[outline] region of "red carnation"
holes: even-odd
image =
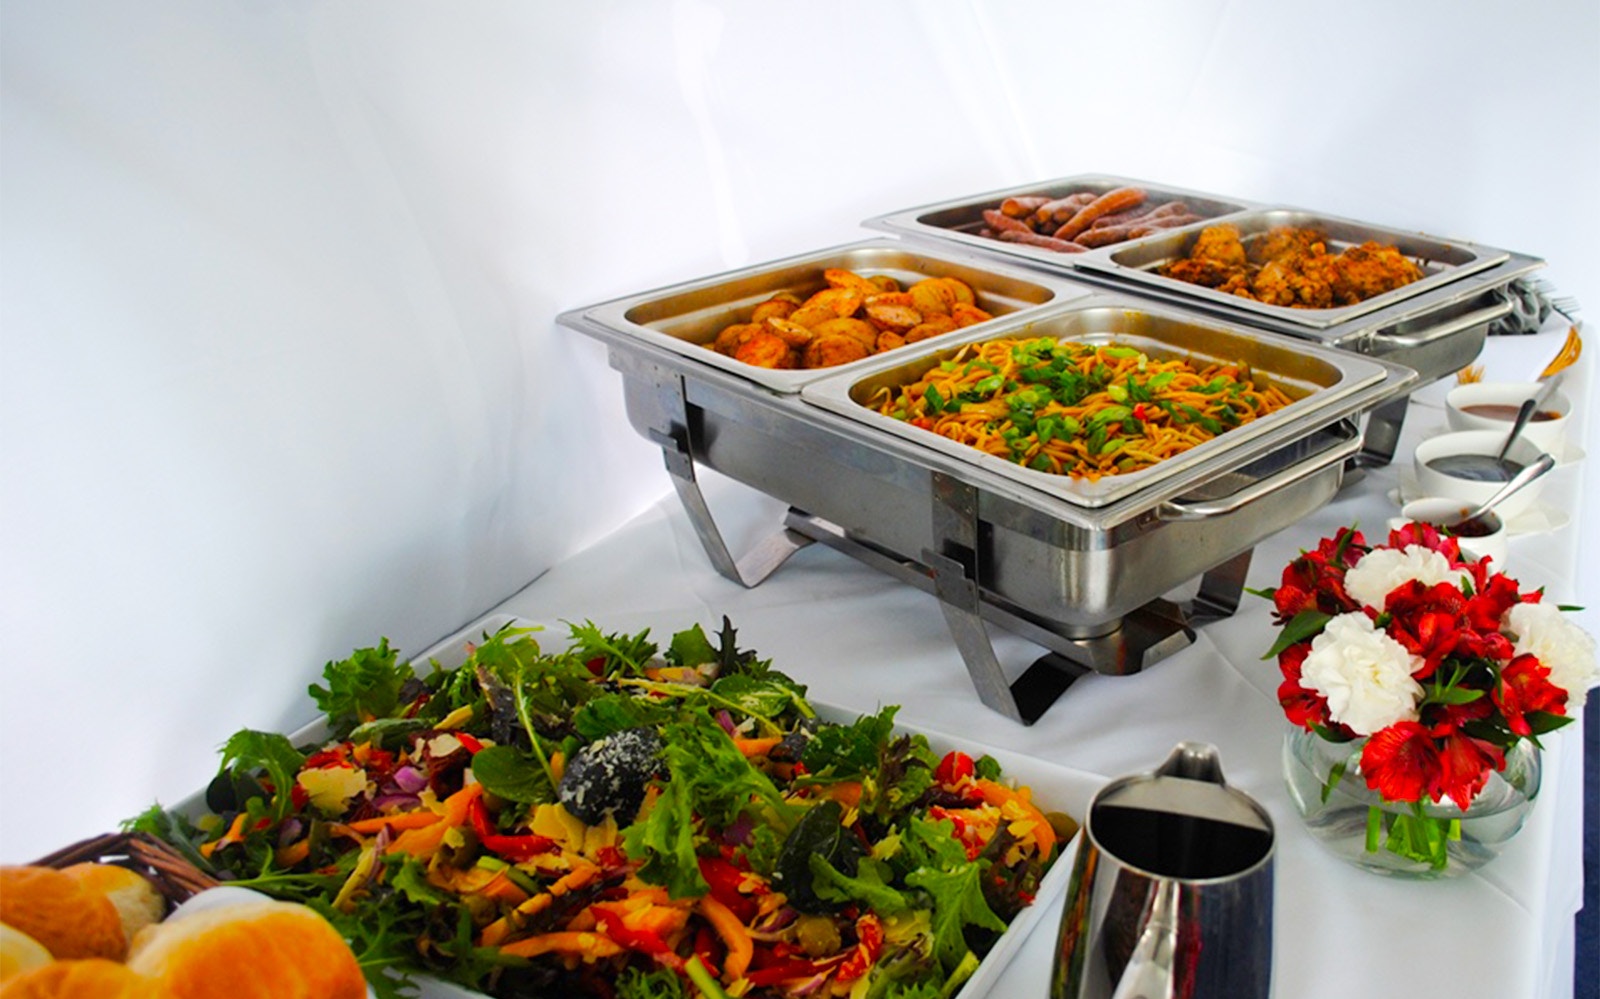
[[[1438,784],[1441,772],[1440,755],[1425,727],[1417,722],[1401,720],[1371,735],[1362,751],[1361,765],[1368,787],[1379,792],[1385,800],[1397,802],[1414,802]]]
[[[1493,700],[1504,716],[1508,726],[1515,735],[1526,737],[1532,734],[1525,714],[1537,711],[1565,715],[1566,691],[1549,682],[1549,670],[1534,655],[1524,654],[1515,658],[1501,671],[1500,682],[1492,691]]]

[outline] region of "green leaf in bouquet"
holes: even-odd
[[[1282,628],[1277,639],[1269,650],[1262,656],[1263,660],[1273,659],[1290,647],[1319,633],[1333,616],[1319,610],[1307,609],[1298,613]]]

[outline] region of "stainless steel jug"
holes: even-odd
[[[1252,798],[1226,785],[1215,747],[1181,742],[1156,772],[1114,780],[1092,799],[1065,900],[1051,989],[1052,999],[1250,999],[1269,996],[1271,978],[1274,829],[1270,817]]]

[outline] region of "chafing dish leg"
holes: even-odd
[[[1392,461],[1408,406],[1410,396],[1402,396],[1384,403],[1371,411],[1368,417],[1361,451],[1353,460],[1353,465],[1358,468],[1369,468],[1386,466]]]
[[[652,429],[649,436],[662,447],[666,465],[678,496],[710,561],[721,575],[748,588],[758,585],[798,550],[810,544],[812,539],[785,528],[763,538],[741,557],[737,558],[729,550],[696,478],[686,432],[668,434]]]
[[[1199,589],[1194,597],[1180,605],[1188,625],[1193,628],[1232,616],[1239,606],[1254,549],[1248,549],[1207,571],[1201,576]]]

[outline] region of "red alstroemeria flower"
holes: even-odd
[[[1491,772],[1503,769],[1505,763],[1503,751],[1487,742],[1456,733],[1444,738],[1439,756],[1440,769],[1438,783],[1431,793],[1435,801],[1446,795],[1464,811],[1486,784]]]
[[[1380,793],[1385,800],[1396,802],[1415,802],[1438,785],[1441,772],[1440,755],[1426,728],[1418,722],[1400,721],[1371,735],[1362,751],[1361,765],[1368,787]]]
[[[1313,590],[1293,583],[1286,583],[1276,588],[1273,597],[1276,620],[1279,625],[1285,624],[1301,612],[1316,607],[1316,596]]]
[[[1514,734],[1525,737],[1533,734],[1525,716],[1530,712],[1541,711],[1561,715],[1565,715],[1566,692],[1549,681],[1549,670],[1535,656],[1526,654],[1515,658],[1501,671],[1500,682],[1491,693],[1494,702],[1504,716],[1509,727]]]
[[[1459,542],[1455,537],[1444,536],[1434,525],[1416,522],[1412,522],[1390,532],[1387,546],[1401,551],[1414,544],[1443,554],[1454,565],[1462,564]]]
[[[1309,730],[1316,726],[1333,726],[1326,697],[1301,685],[1301,667],[1310,650],[1310,641],[1304,641],[1291,646],[1280,653],[1278,658],[1280,669],[1286,680],[1278,687],[1278,698],[1288,720],[1292,724]]]
[[[1392,617],[1386,631],[1410,652],[1424,660],[1424,666],[1412,674],[1420,680],[1430,677],[1442,661],[1456,650],[1460,639],[1461,610],[1465,601],[1464,595],[1451,583],[1439,583],[1429,587],[1417,580],[1413,580],[1391,591],[1386,601],[1386,610]]]
[[[1472,627],[1482,631],[1498,631],[1502,617],[1509,608],[1522,600],[1518,583],[1503,574],[1495,574],[1477,583],[1475,593],[1464,605],[1464,614]]]

